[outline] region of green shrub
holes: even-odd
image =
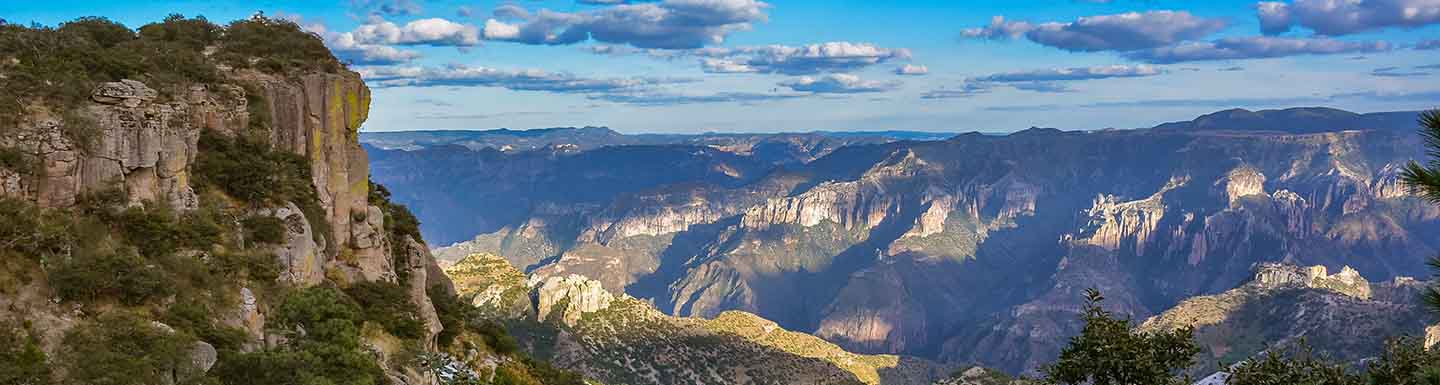
[[[503,325],[493,321],[487,320],[482,322],[475,328],[477,333],[481,335],[487,345],[500,354],[512,354],[519,352],[520,346],[516,339],[507,332]]]
[[[319,196],[314,187],[308,159],[298,155],[272,149],[268,144],[247,137],[233,138],[207,128],[201,133],[198,144],[199,152],[193,169],[195,177],[192,182],[198,190],[216,189],[254,207],[269,207],[278,206],[286,202],[293,202],[298,206],[311,226],[312,234],[318,244],[329,245],[324,239],[331,231],[324,209],[319,206]]]
[[[93,320],[84,322],[67,332],[63,340],[61,358],[58,362],[63,363],[66,383],[94,385],[130,385],[163,383],[177,366],[188,360],[187,351],[193,340],[186,335],[162,329],[141,316],[121,311],[114,311],[101,315]]]
[[[121,233],[127,243],[136,247],[144,257],[155,258],[170,255],[178,249],[179,245],[177,234],[179,227],[175,220],[174,213],[164,205],[149,204],[144,207],[130,207],[120,212],[117,223]]]
[[[87,302],[102,298],[117,298],[125,305],[140,305],[152,299],[172,295],[175,289],[175,277],[157,265],[151,263],[129,247],[115,250],[86,250],[73,254],[70,259],[60,264],[50,275],[51,285],[62,300]]]
[[[1080,335],[1071,338],[1069,345],[1061,351],[1058,361],[1044,368],[1047,384],[1093,384],[1100,385],[1145,384],[1152,385],[1175,384],[1190,384],[1189,379],[1176,376],[1179,372],[1189,369],[1199,348],[1193,340],[1193,329],[1189,328],[1153,333],[1138,332],[1131,329],[1131,319],[1116,317],[1100,306],[1104,298],[1095,289],[1087,289],[1083,315],[1085,325]]]
[[[403,240],[408,238],[423,242],[419,229],[420,222],[405,205],[396,204],[391,201],[391,193],[385,186],[370,181],[369,186],[368,202],[372,205],[380,208],[384,216],[383,222],[387,237],[390,241],[388,250],[400,282],[405,283],[409,282],[411,268],[409,259],[410,255],[409,244]]]
[[[379,324],[390,334],[403,339],[419,339],[425,336],[425,326],[418,316],[418,311],[415,304],[411,302],[409,293],[406,288],[393,283],[381,282],[360,282],[351,286],[346,291],[361,307],[365,320]]]
[[[339,289],[321,286],[302,289],[290,293],[275,311],[274,325],[283,329],[290,338],[288,343],[274,350],[247,353],[225,352],[209,374],[219,383],[229,385],[356,384],[387,384],[388,380],[372,356],[361,346],[358,325],[361,319],[361,309]]]
[[[284,74],[299,71],[315,71],[335,73],[344,67],[331,53],[319,36],[306,32],[297,24],[288,20],[267,18],[262,16],[233,22],[227,27],[221,53],[226,63],[238,68],[253,68],[267,73]]]
[[[41,350],[39,336],[20,322],[0,322],[0,384],[15,385],[45,385],[50,383],[52,372],[45,353]]]
[[[241,224],[245,231],[247,240],[262,244],[278,244],[284,242],[287,229],[283,220],[274,217],[266,216],[253,216],[242,220]]]
[[[213,318],[218,312],[209,305],[199,301],[187,300],[175,303],[168,307],[161,318],[162,322],[178,330],[194,336],[210,344],[219,350],[239,350],[249,339],[248,332],[229,326],[218,324]]]
[[[456,337],[468,329],[470,320],[479,318],[480,314],[477,308],[463,301],[455,295],[451,294],[441,285],[434,285],[427,289],[427,296],[431,301],[433,306],[442,325],[443,329],[437,336],[437,342],[440,347],[446,348],[452,345]]]

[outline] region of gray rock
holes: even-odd
[[[158,96],[158,92],[148,87],[143,82],[127,79],[116,82],[109,82],[101,84],[92,93],[92,99],[98,103],[114,105],[122,105],[126,107],[137,107],[143,103],[152,101]]]

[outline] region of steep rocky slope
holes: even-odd
[[[1384,280],[1425,272],[1424,260],[1440,246],[1423,234],[1440,229],[1440,210],[1408,195],[1396,180],[1400,165],[1422,154],[1413,131],[1399,127],[1400,113],[1358,127],[1345,122],[1319,125],[1289,117],[1332,114],[1332,109],[1261,112],[1234,129],[1223,129],[1226,119],[1197,118],[1206,129],[1113,130],[1087,133],[1035,128],[1003,137],[969,134],[942,141],[847,146],[803,166],[777,170],[737,186],[660,187],[630,192],[585,206],[549,205],[453,251],[497,253],[541,276],[583,275],[600,281],[608,289],[651,301],[667,315],[714,317],[730,309],[756,313],[792,330],[807,331],[852,350],[873,353],[903,353],[959,363],[975,362],[1018,374],[1053,358],[1066,337],[1076,332],[1081,289],[1095,286],[1105,293],[1113,310],[1139,318],[1152,316],[1192,296],[1221,293],[1247,281],[1256,262],[1352,267],[1369,279]],[[1255,123],[1276,128],[1254,130]]]
[[[749,313],[729,311],[710,319],[672,317],[663,314],[647,303],[625,295],[614,296],[595,281],[576,275],[542,277],[525,275],[509,265],[504,259],[488,254],[473,254],[446,269],[461,292],[493,317],[505,319],[531,349],[562,367],[570,368],[608,383],[649,384],[789,384],[812,383],[835,384],[928,384],[945,372],[943,368],[927,361],[890,355],[865,355],[851,353],[816,337],[783,329],[779,325]]]
[[[0,94],[23,105],[0,108],[0,261],[0,337],[35,347],[37,360],[13,363],[7,355],[0,366],[39,365],[35,377],[21,383],[291,383],[304,382],[440,384],[469,377],[534,379],[528,368],[545,368],[491,348],[455,317],[453,290],[415,228],[415,219],[369,179],[368,158],[357,139],[370,107],[370,92],[358,74],[344,69],[317,38],[292,23],[258,17],[221,27],[204,20],[175,16],[134,31],[104,19],[87,18],[49,28],[0,25]]]
[[[1342,362],[1356,362],[1379,355],[1384,350],[1384,340],[1380,336],[1425,336],[1428,317],[1419,298],[1426,285],[1408,277],[1397,277],[1390,281],[1371,283],[1347,267],[1332,275],[1322,265],[1306,268],[1277,264],[1263,264],[1257,267],[1254,278],[1243,286],[1219,294],[1186,299],[1176,306],[1145,321],[1138,329],[1148,331],[1193,327],[1203,350],[1198,359],[1197,374],[1208,373],[1216,368],[1251,358],[1264,351],[1288,351],[1302,341]]]

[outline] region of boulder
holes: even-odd
[[[139,81],[126,79],[116,82],[105,82],[92,91],[92,99],[97,103],[113,105],[122,105],[126,107],[137,107],[143,103],[147,103],[154,100],[158,96],[158,92]]]

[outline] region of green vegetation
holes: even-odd
[[[372,205],[380,208],[384,216],[384,228],[390,241],[389,252],[401,284],[409,282],[410,264],[410,255],[409,244],[403,240],[412,239],[418,242],[424,242],[419,230],[419,221],[409,210],[406,206],[391,202],[391,192],[382,185],[370,181],[369,187],[368,202]]]
[[[389,334],[404,339],[417,339],[424,338],[426,332],[424,323],[420,319],[415,304],[410,301],[410,294],[406,288],[393,283],[383,282],[359,282],[346,289],[346,293],[355,300],[363,311],[363,317],[365,321],[374,322],[383,327]]]
[[[49,384],[52,374],[52,370],[47,360],[46,354],[41,350],[39,336],[26,325],[9,321],[0,323],[0,384],[27,385],[40,385]]]
[[[29,26],[0,22],[0,63],[0,71],[8,75],[0,78],[0,127],[13,127],[37,101],[58,111],[68,111],[79,105],[99,83],[125,79],[139,80],[160,91],[162,98],[177,93],[186,84],[215,84],[223,78],[216,61],[235,68],[248,68],[271,74],[287,75],[303,71],[337,72],[345,67],[330,54],[319,37],[286,20],[258,17],[234,22],[223,28],[201,17],[189,18],[172,14],[161,22],[144,25],[134,30],[105,18],[85,17],[61,24],[57,27]],[[206,48],[217,47],[216,60],[206,59]],[[71,139],[85,139],[74,134]]]
[[[1305,343],[1289,352],[1274,352],[1261,358],[1246,362],[1233,370],[1229,385],[1275,385],[1288,384],[1349,385],[1440,384],[1440,352],[1425,349],[1421,340],[1410,338],[1398,338],[1388,342],[1383,353],[1365,365],[1365,370],[1354,373],[1349,365],[1342,364],[1315,353]]]
[[[1422,112],[1419,122],[1421,126],[1420,134],[1424,140],[1427,151],[1427,155],[1431,158],[1424,164],[1412,161],[1401,173],[1401,179],[1412,191],[1419,194],[1425,199],[1434,204],[1440,204],[1440,109]],[[1440,283],[1437,283],[1428,288],[1424,296],[1425,301],[1432,311],[1440,313]],[[1435,278],[1440,282],[1440,257],[1433,257],[1428,261],[1433,271],[1437,272]]]
[[[266,143],[248,137],[232,138],[209,129],[202,131],[198,143],[199,152],[193,168],[195,187],[202,193],[209,189],[216,189],[253,207],[275,207],[290,202],[298,206],[311,226],[317,244],[330,245],[324,238],[331,233],[327,215],[322,207],[313,183],[310,164],[307,158],[287,152],[275,150]],[[282,235],[273,232],[284,228],[264,223],[252,222],[246,226],[251,230],[260,230],[260,243],[278,243]],[[264,230],[256,227],[270,227]]]
[[[189,362],[188,351],[193,342],[192,337],[160,328],[142,316],[122,311],[113,311],[101,315],[93,320],[84,322],[68,332],[64,338],[64,350],[57,361],[63,365],[67,383],[98,385],[162,384],[183,364]]]
[[[1136,385],[1189,384],[1189,379],[1175,376],[1191,365],[1194,355],[1200,351],[1192,339],[1193,330],[1189,328],[1153,333],[1142,333],[1131,330],[1131,319],[1117,318],[1100,306],[1104,298],[1094,288],[1086,291],[1086,301],[1083,318],[1086,324],[1080,335],[1072,338],[1069,345],[1063,349],[1057,362],[1044,369],[1047,382],[1061,384]]]
[[[294,384],[341,384],[374,385],[389,383],[376,361],[361,344],[360,329],[364,320],[360,306],[339,289],[324,286],[295,290],[275,310],[272,325],[286,335],[289,341],[278,348],[248,353],[230,351],[222,353],[221,359],[209,374],[221,384],[285,385]]]

